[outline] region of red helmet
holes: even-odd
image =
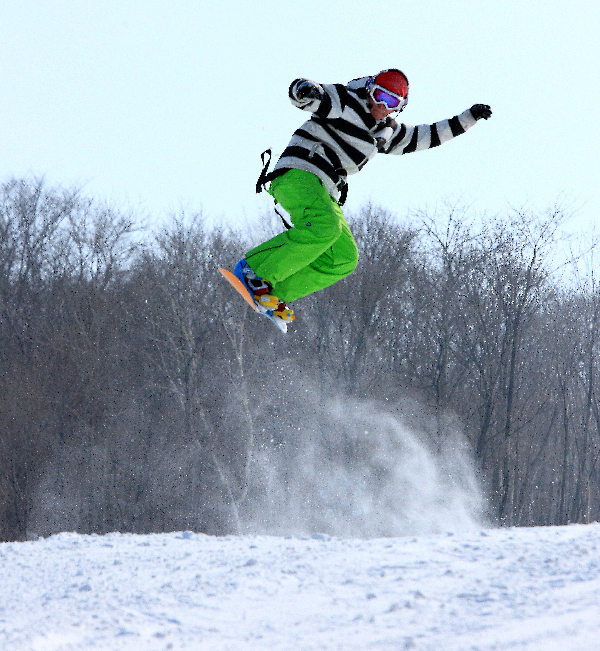
[[[401,71],[397,69],[391,69],[387,70],[384,70],[377,74],[373,79],[373,83],[387,89],[392,92],[405,98],[408,98],[409,87],[409,83],[405,74]]]
[[[401,71],[397,69],[388,69],[380,72],[369,80],[368,87],[369,93],[372,94],[376,88],[384,89],[403,99],[398,106],[397,110],[401,111],[406,106],[408,99],[409,83],[405,74]],[[395,108],[392,105],[388,108]],[[379,101],[377,97],[374,101]]]

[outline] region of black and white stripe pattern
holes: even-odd
[[[378,152],[389,154],[406,154],[435,147],[463,133],[477,122],[469,109],[457,116],[428,125],[411,126],[397,122],[390,116],[377,122],[370,113],[367,87],[368,76],[349,82],[346,86],[339,84],[326,84],[320,85],[305,79],[297,79],[290,85],[289,94],[292,104],[314,114],[293,135],[274,168],[273,177],[289,169],[301,169],[316,174],[323,182],[332,197],[337,200],[340,196],[340,188],[347,175],[357,173]],[[308,82],[316,86],[320,99],[298,99],[297,90],[299,85]]]

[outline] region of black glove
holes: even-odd
[[[306,99],[322,99],[322,91],[317,85],[312,82],[308,81],[304,81],[298,85],[295,91],[296,99],[300,101]]]
[[[478,120],[482,118],[486,120],[490,118],[492,114],[491,109],[489,105],[481,104],[474,104],[470,109],[471,112],[474,119]]]

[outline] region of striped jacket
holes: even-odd
[[[367,87],[368,76],[349,82],[346,86],[339,84],[329,84],[317,85],[321,92],[321,99],[297,99],[297,87],[306,79],[297,79],[290,85],[289,96],[293,105],[314,114],[297,130],[274,167],[271,179],[291,168],[312,172],[320,178],[333,198],[339,201],[347,175],[357,173],[378,152],[388,154],[405,154],[435,147],[463,133],[477,122],[469,109],[457,116],[428,125],[411,126],[397,122],[390,116],[378,122],[370,114]]]

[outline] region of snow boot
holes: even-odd
[[[244,285],[248,290],[251,295],[254,302],[262,312],[266,312],[287,322],[292,322],[295,318],[293,311],[287,308],[286,304],[277,297],[272,294],[272,286],[268,281],[256,275],[244,258],[237,263],[233,273]]]

